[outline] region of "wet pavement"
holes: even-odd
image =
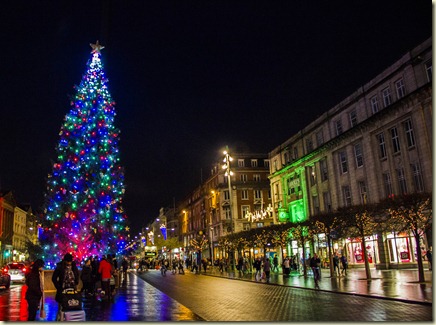
[[[106,302],[93,299],[84,299],[83,304],[86,315],[86,321],[198,321],[209,319],[200,317],[206,309],[216,314],[218,309],[234,308],[234,306],[216,306],[213,301],[199,299],[189,302],[185,300],[185,290],[179,277],[177,281],[171,284],[173,292],[171,296],[164,293],[165,286],[159,287],[172,279],[163,281],[159,271],[153,271],[141,273],[128,272],[127,285],[122,285],[118,288],[116,296],[113,302]],[[302,299],[314,299],[317,293],[333,294],[340,293],[343,298],[336,297],[330,308],[334,309],[341,300],[345,305],[360,297],[373,297],[371,304],[388,300],[411,304],[418,304],[432,308],[432,272],[425,271],[426,282],[419,284],[417,270],[371,270],[372,280],[367,281],[364,269],[351,269],[345,277],[330,277],[329,270],[323,270],[319,291],[314,288],[313,277],[309,274],[306,278],[297,273],[292,273],[290,277],[286,278],[280,273],[273,273],[268,286],[263,280],[258,288],[265,288],[258,292],[262,295],[268,294],[264,291],[275,287],[280,290],[278,298],[292,291],[283,291],[286,287],[302,289],[298,301]],[[25,321],[27,317],[27,308],[21,286],[17,286],[0,296],[0,321]],[[252,274],[241,275],[232,273],[221,273],[216,269],[210,269],[201,273],[200,279],[205,275],[211,280],[215,277],[220,277],[222,282],[226,278],[231,287],[244,288],[236,283],[244,284],[237,280],[256,282]],[[44,306],[47,314],[45,321],[55,321],[58,307],[54,299],[54,292],[47,292]],[[187,286],[193,288],[189,278],[194,278],[192,272],[186,271]],[[290,315],[288,319],[294,319],[302,316]],[[285,316],[277,314],[277,320],[281,320]],[[145,281],[153,281],[154,276],[155,286]],[[208,285],[218,281],[206,281]],[[355,305],[360,306],[362,302],[358,300]],[[216,285],[224,288],[226,283]],[[327,304],[332,298],[326,298]],[[180,295],[180,300],[173,293]],[[380,307],[382,311],[386,307]],[[293,295],[297,294],[294,290]]]
[[[153,322],[164,321],[199,321],[203,320],[187,308],[141,279],[133,273],[129,273],[127,284],[118,288],[113,302],[103,301],[93,298],[83,299],[83,306],[86,316],[86,321],[115,321],[119,322],[130,321],[149,321]],[[27,304],[22,294],[21,286],[19,287],[11,288],[10,299],[14,299],[14,304],[10,305],[7,303],[0,307],[0,320],[5,321],[27,321]],[[42,321],[56,321],[56,317],[58,310],[58,305],[55,299],[55,292],[47,292],[44,305],[46,312],[46,316]]]
[[[338,276],[330,277],[330,269],[322,269],[321,281],[319,283],[319,290],[346,294],[361,295],[408,302],[413,302],[427,304],[432,304],[433,297],[432,282],[433,284],[432,272],[427,270],[424,272],[426,281],[422,283],[418,282],[418,273],[417,269],[390,270],[381,270],[371,269],[371,280],[366,280],[366,273],[364,269],[349,269],[347,276]],[[294,287],[311,289],[315,290],[315,284],[310,270],[306,278],[298,272],[292,272],[289,277],[284,277],[281,272],[271,272],[270,284],[283,285]],[[256,282],[254,275],[250,273],[242,275],[238,272],[221,272],[216,268],[201,272],[207,275],[230,278],[228,279],[251,281]]]

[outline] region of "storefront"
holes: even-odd
[[[348,260],[349,266],[353,267],[353,266],[357,267],[364,266],[365,261],[364,258],[364,250],[363,243],[361,238],[347,238],[344,243],[343,249],[338,251],[339,254],[345,254]],[[365,243],[368,262],[371,264],[377,263],[378,259],[378,254],[377,235],[365,237]]]

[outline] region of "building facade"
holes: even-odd
[[[210,176],[185,199],[178,206],[179,221],[182,241],[187,254],[196,254],[196,249],[190,244],[193,239],[204,244],[201,257],[214,261],[220,258],[227,257],[225,252],[219,247],[218,242],[221,237],[255,227],[262,227],[273,223],[273,219],[269,181],[269,160],[267,154],[245,153],[236,153],[223,154],[227,162],[213,164]]]
[[[340,207],[369,203],[377,203],[390,196],[408,193],[432,192],[432,43],[430,38],[401,57],[391,66],[269,153],[272,201],[274,217],[280,222],[297,222],[307,220],[310,216],[325,212],[330,212]],[[367,239],[370,262],[379,267],[403,267],[415,262],[415,247],[409,233],[376,234]],[[363,265],[362,249],[359,239],[351,238],[335,242],[335,250],[348,256],[350,264],[356,266]],[[294,242],[288,249],[287,254],[301,254],[301,249]],[[322,236],[317,242],[317,250],[326,253]],[[431,246],[431,242],[423,242],[422,246]],[[430,241],[432,236],[427,236],[423,241]]]

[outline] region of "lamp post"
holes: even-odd
[[[233,218],[232,203],[232,194],[231,179],[231,175],[232,177],[233,173],[231,170],[230,163],[233,159],[229,154],[228,150],[228,146],[226,146],[226,150],[223,153],[225,157],[224,158],[224,165],[221,167],[226,170],[225,175],[228,179],[229,202],[230,216],[230,229],[232,236],[234,232]],[[231,258],[232,271],[233,269],[234,271],[234,263],[235,265],[234,256],[234,250],[232,249],[230,258]]]

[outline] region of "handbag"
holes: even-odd
[[[60,303],[62,307],[62,310],[68,311],[69,310],[81,310],[82,308],[82,295],[74,289],[73,288],[69,288],[64,290],[61,295],[61,299]]]

